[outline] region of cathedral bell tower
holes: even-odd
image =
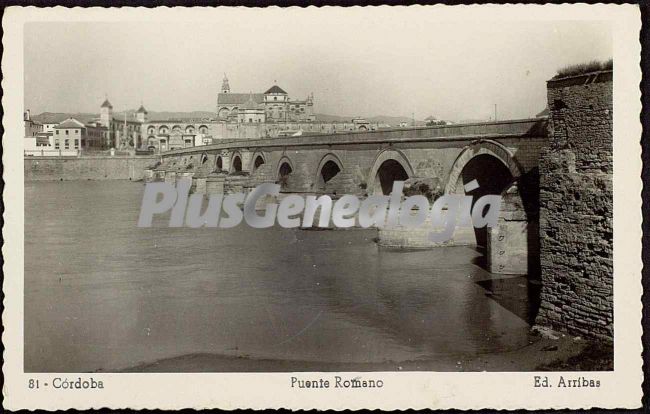
[[[222,83],[221,92],[222,93],[229,93],[230,91],[229,82],[227,77],[225,73],[224,76]]]

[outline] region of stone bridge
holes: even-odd
[[[540,150],[547,142],[546,118],[475,124],[469,124],[380,131],[232,141],[211,145],[175,150],[164,153],[160,164],[148,170],[149,178],[173,180],[178,176],[194,176],[198,192],[212,192],[210,182],[223,182],[226,192],[241,187],[253,187],[262,182],[282,183],[283,192],[300,192],[338,194],[388,193],[394,180],[421,178],[447,192],[458,192],[461,181],[467,182],[466,176],[475,175],[480,184],[487,185],[497,177],[510,174],[515,180],[535,170],[538,165]]]
[[[144,172],[147,179],[175,181],[178,176],[192,176],[196,192],[215,193],[246,190],[263,182],[280,182],[284,192],[322,193],[331,195],[388,193],[394,180],[406,180],[405,190],[427,195],[431,200],[443,193],[461,193],[469,181],[476,179],[480,187],[468,193],[476,199],[485,193],[503,195],[498,226],[489,229],[469,230],[470,234],[455,234],[451,243],[476,245],[484,254],[485,266],[493,273],[528,274],[529,279],[539,278],[539,310],[535,323],[579,335],[599,338],[610,344],[613,337],[613,133],[612,70],[605,70],[553,78],[547,82],[549,117],[488,123],[253,140],[241,140],[166,152],[157,165]],[[432,247],[426,238],[427,229],[378,229],[379,244],[401,247]]]
[[[145,171],[147,179],[173,182],[180,177],[192,177],[194,192],[211,194],[245,191],[265,182],[279,183],[284,193],[328,194],[335,197],[345,194],[369,195],[378,193],[389,194],[395,180],[406,181],[406,190],[428,195],[430,200],[444,193],[464,193],[464,184],[476,179],[481,187],[470,194],[476,198],[486,194],[503,194],[501,237],[488,234],[488,230],[459,229],[450,244],[474,244],[487,249],[487,266],[495,273],[535,273],[538,266],[538,257],[533,264],[527,259],[538,254],[537,225],[539,206],[539,182],[538,167],[541,149],[548,144],[547,120],[543,118],[495,122],[348,133],[234,141],[170,151],[163,154],[160,163]],[[380,243],[386,246],[415,248],[430,247],[426,229],[380,231]]]

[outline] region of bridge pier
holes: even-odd
[[[215,156],[211,156],[204,152],[199,159],[199,164],[195,167],[195,171],[192,177],[192,188],[194,193],[203,194],[207,194],[207,190],[206,186],[207,178],[214,169]]]
[[[536,218],[530,219],[526,211],[518,189],[517,181],[502,192],[501,213],[496,227],[487,228],[487,244],[486,248],[487,268],[491,273],[502,274],[526,274],[533,277],[538,277],[538,268],[539,261],[535,258],[539,254],[538,225]]]
[[[207,176],[205,185],[206,187],[206,194],[209,195],[220,194],[224,194],[224,186],[226,175],[222,173],[212,173]]]
[[[378,245],[381,247],[410,250],[411,249],[429,249],[448,246],[475,246],[476,244],[473,229],[469,227],[458,227],[450,240],[443,242],[434,242],[428,239],[430,232],[434,231],[438,233],[445,229],[432,227],[430,219],[427,219],[424,226],[407,228],[402,226],[397,226],[391,229],[378,229]]]
[[[232,152],[226,150],[222,150],[217,156],[217,167],[222,170],[226,172],[229,172],[231,168],[231,160]]]
[[[164,180],[165,183],[168,183],[174,185],[176,184],[176,171],[172,169],[170,169],[165,171]]]
[[[251,173],[252,169],[253,169],[252,152],[249,150],[244,150],[240,151],[242,166],[242,171],[247,173]]]

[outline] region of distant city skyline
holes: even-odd
[[[96,113],[107,95],[117,112],[138,107],[142,103],[150,111],[164,112],[217,111],[217,98],[225,72],[233,92],[247,93],[265,90],[276,82],[293,97],[304,97],[314,92],[314,113],[343,116],[402,116],[423,119],[429,116],[450,120],[488,119],[494,116],[494,104],[498,104],[498,119],[526,118],[540,112],[546,105],[546,82],[563,66],[593,60],[604,60],[612,57],[612,39],[609,24],[592,21],[513,21],[440,22],[431,8],[392,8],[390,20],[384,17],[385,9],[274,9],[253,12],[247,9],[219,9],[211,22],[90,22],[68,23],[44,22],[26,24],[24,49],[25,107],[35,114],[43,112],[75,112]]]

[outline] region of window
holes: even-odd
[[[78,134],[79,132],[79,130],[75,130],[75,134]]]
[[[56,135],[59,135],[59,130],[56,130]]]
[[[74,140],[74,145],[75,149],[79,149],[79,140],[77,139]]]
[[[274,97],[274,100],[277,101],[277,97]]]
[[[69,130],[66,129],[65,132],[66,136],[67,135],[69,134]]]
[[[60,147],[60,143],[58,139],[56,139],[55,142],[55,149],[59,149]]]
[[[65,149],[69,149],[69,139],[65,139],[64,143],[64,147]]]

